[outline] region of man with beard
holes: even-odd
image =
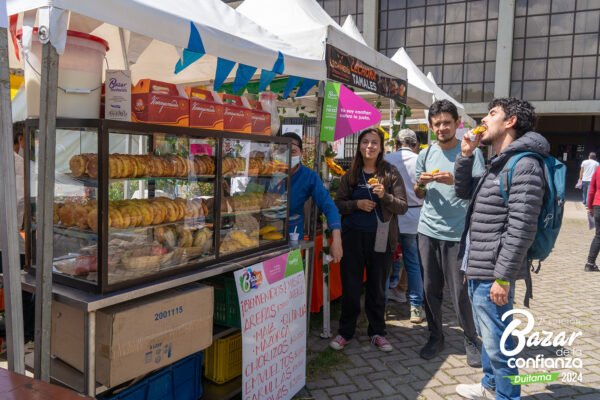
[[[431,105],[428,116],[430,126],[438,139],[426,150],[421,152],[417,160],[416,169],[417,182],[414,188],[415,194],[424,201],[419,221],[417,238],[420,258],[423,271],[424,295],[425,299],[424,306],[430,334],[428,342],[420,351],[420,356],[427,360],[434,358],[444,349],[444,336],[442,326],[442,308],[444,284],[448,284],[457,318],[464,334],[464,342],[468,365],[472,367],[481,367],[481,360],[476,331],[464,276],[458,261],[459,245],[464,226],[469,201],[458,198],[454,189],[454,161],[461,151],[461,141],[456,138],[456,130],[459,123],[459,116],[456,106],[448,100],[439,100]],[[473,153],[474,161],[472,172],[475,177],[484,173],[484,161],[480,149],[475,149]]]
[[[512,385],[508,377],[519,373],[515,366],[510,367],[509,358],[501,347],[502,338],[513,317],[504,318],[505,313],[513,309],[515,280],[528,277],[527,253],[535,238],[546,185],[544,167],[535,156],[524,156],[515,163],[506,203],[502,195],[500,182],[505,175],[507,162],[518,153],[527,152],[536,153],[543,157],[549,156],[550,144],[541,134],[533,132],[536,116],[533,106],[527,101],[514,98],[498,98],[489,103],[489,112],[482,122],[487,129],[481,136],[477,135],[472,141],[466,135],[455,166],[456,192],[459,197],[472,200],[467,215],[468,223],[461,242],[462,269],[466,271],[469,295],[473,305],[473,312],[478,332],[483,340],[482,355],[483,377],[480,383],[458,385],[456,391],[465,399],[520,399],[520,385]],[[483,176],[474,178],[471,172],[474,159],[472,155],[480,142],[492,146],[497,156],[491,159],[490,166]],[[514,339],[509,335],[503,347],[507,350],[514,350]]]

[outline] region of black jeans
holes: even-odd
[[[468,296],[468,291],[464,273],[460,269],[460,263],[458,262],[459,242],[447,241],[435,239],[419,233],[417,238],[423,274],[424,286],[424,307],[430,333],[432,339],[443,339],[442,320],[442,314],[443,292],[445,283],[449,286],[456,315],[466,338],[475,344],[477,336],[473,318],[471,302]]]
[[[367,233],[348,229],[342,232],[343,256],[340,267],[340,271],[342,283],[342,309],[338,332],[348,341],[354,336],[357,320],[361,310],[360,300],[363,282],[363,273],[365,266],[367,275],[365,305],[365,311],[369,322],[368,331],[368,336],[379,335],[383,336],[386,334],[385,327],[385,284],[392,264],[392,253],[389,247],[385,253],[374,253],[375,233]]]
[[[595,235],[591,243],[587,262],[590,264],[595,264],[597,258],[600,251],[600,206],[593,206],[593,215],[595,222]]]

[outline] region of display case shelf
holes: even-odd
[[[196,182],[200,182],[211,181],[216,179],[216,175],[198,175],[200,176],[176,177],[138,177],[116,178],[111,178],[108,180],[109,184],[118,182],[137,181],[175,181]],[[63,174],[68,178],[82,183],[86,187],[94,187],[94,188],[98,186],[98,180],[88,177],[81,176],[79,177],[75,177],[68,173]]]

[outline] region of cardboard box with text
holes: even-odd
[[[213,288],[205,285],[193,284],[100,310],[96,314],[96,380],[107,387],[112,387],[172,363],[210,346],[212,342],[213,310]],[[52,311],[51,354],[79,370],[83,371],[84,337],[84,314],[82,310],[54,301]]]

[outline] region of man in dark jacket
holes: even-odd
[[[466,225],[461,242],[463,257],[462,267],[466,272],[476,326],[483,343],[481,355],[484,375],[480,384],[457,385],[457,393],[468,399],[520,399],[520,386],[511,384],[507,376],[518,375],[517,367],[509,367],[507,351],[514,348],[511,335],[501,349],[501,336],[513,318],[501,319],[503,315],[513,307],[515,281],[527,275],[527,252],[533,241],[537,228],[537,221],[543,201],[545,181],[543,168],[537,159],[525,156],[515,165],[508,195],[508,204],[504,203],[500,190],[500,178],[506,162],[517,152],[530,151],[548,155],[550,147],[548,141],[539,134],[531,131],[535,123],[535,110],[529,102],[512,98],[498,98],[490,102],[488,115],[481,121],[488,129],[481,135],[470,141],[470,135],[465,135],[455,166],[455,187],[457,196],[471,200],[466,220]],[[472,178],[473,152],[480,142],[492,146],[496,154],[485,174],[478,178]]]

